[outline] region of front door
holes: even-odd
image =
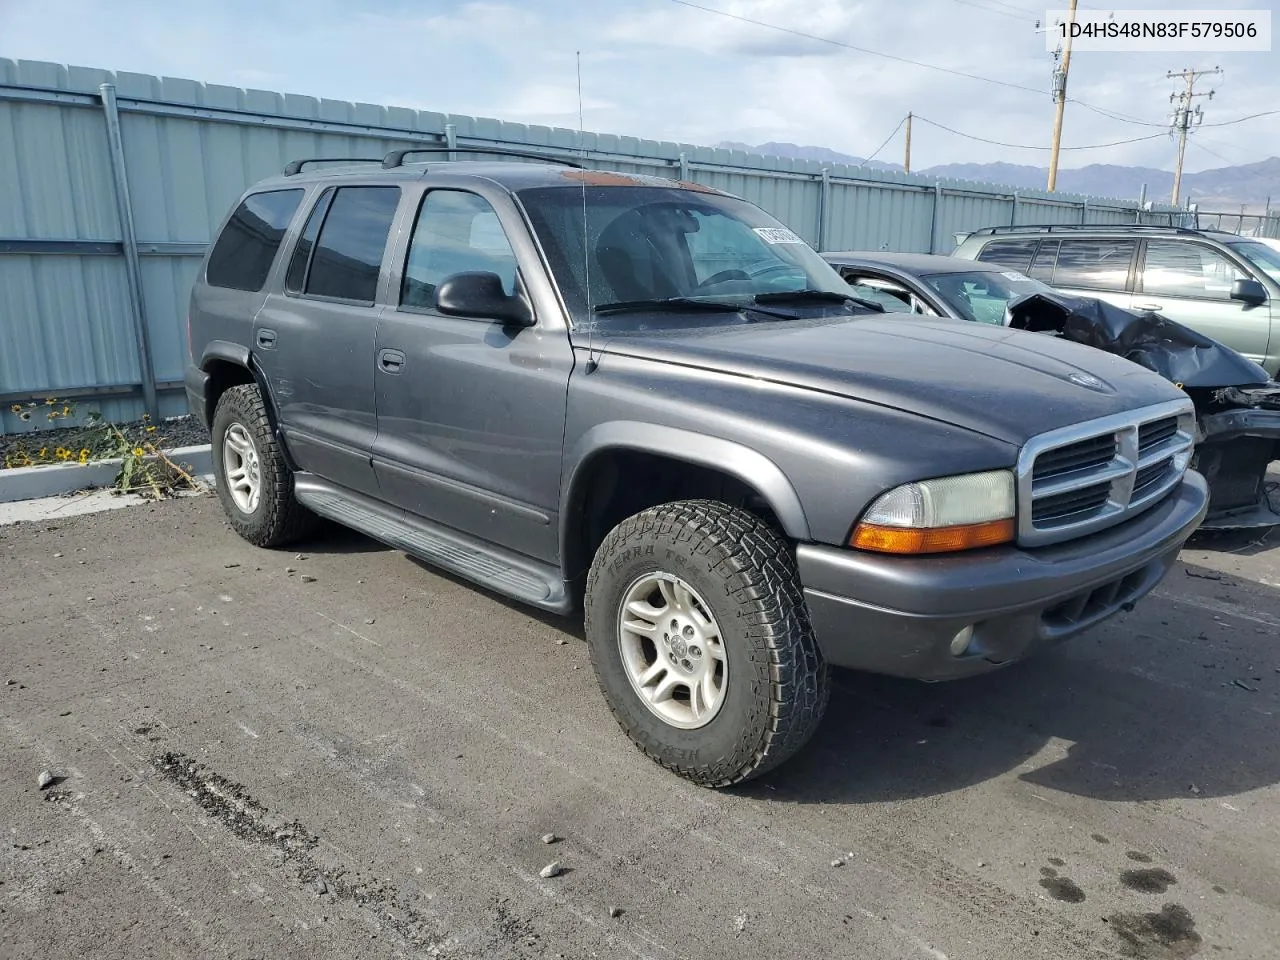
[[[376,399],[378,430],[373,459],[383,498],[415,514],[540,560],[553,561],[557,556],[557,518],[567,387],[573,359],[566,332],[537,325],[516,329],[491,320],[442,315],[435,308],[435,290],[444,279],[459,272],[480,271],[497,274],[509,294],[525,283],[504,224],[490,202],[474,192],[436,188],[425,193],[410,238],[396,306],[389,306],[380,318],[376,340]],[[522,229],[514,208],[504,212],[510,229]]]
[[[400,197],[399,186],[345,186],[327,188],[319,197],[295,245],[285,276],[284,289],[268,296],[254,323],[254,351],[267,377],[289,451],[300,468],[358,492],[374,494],[378,487],[370,460],[377,425],[374,406],[374,345],[379,308],[375,303],[385,246]]]
[[[1208,245],[1190,240],[1150,240],[1146,241],[1139,286],[1132,299],[1130,309],[1156,312],[1220,342],[1260,364],[1266,360],[1271,323],[1270,303],[1252,305],[1229,299],[1234,280],[1249,277],[1219,251]]]

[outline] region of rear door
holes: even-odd
[[[1150,239],[1146,241],[1138,288],[1132,299],[1132,309],[1153,311],[1194,329],[1261,363],[1266,361],[1271,322],[1270,303],[1251,305],[1230,299],[1230,289],[1235,279],[1252,278],[1219,251],[1207,244],[1191,239]]]
[[[1023,272],[1069,294],[1103,300],[1123,308],[1129,307],[1139,243],[1135,238],[1110,237],[1046,239],[1041,242],[1030,269]]]
[[[374,342],[379,309],[376,303],[385,249],[400,196],[400,187],[384,185],[331,185],[319,193],[291,254],[283,282],[266,299],[254,323],[253,349],[268,380],[289,450],[299,467],[356,491],[375,495],[378,486],[370,460],[377,427],[374,405]]]

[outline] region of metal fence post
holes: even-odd
[[[689,182],[689,167],[686,152],[680,152],[678,156],[679,170],[679,179],[685,182]]]
[[[1081,215],[1080,224],[1088,224],[1088,200],[1086,197],[1081,203]]]
[[[818,247],[819,251],[826,251],[828,247],[829,200],[830,190],[830,172],[828,168],[823,168],[821,176],[817,234]]]
[[[123,251],[126,263],[126,277],[139,361],[144,402],[147,413],[154,418],[158,417],[156,381],[146,314],[138,248],[122,140],[119,112],[114,84],[104,83],[99,86],[106,125],[120,226]]]
[[[1016,226],[1018,217],[1020,198],[1018,192],[1015,191],[1012,195],[1012,203],[1010,225],[1012,226]]]
[[[457,146],[456,125],[452,123],[447,123],[444,127],[444,133],[445,145],[450,151],[447,155],[447,159],[451,162],[456,160],[456,154],[453,152]]]
[[[933,196],[933,208],[930,232],[929,253],[938,253],[937,242],[940,226],[941,208],[943,195],[941,181],[935,181]]]

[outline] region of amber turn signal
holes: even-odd
[[[877,525],[863,522],[856,526],[850,539],[850,546],[860,549],[897,554],[924,554],[960,551],[1012,542],[1015,538],[1015,525],[1012,517],[980,523],[932,528],[913,528]]]

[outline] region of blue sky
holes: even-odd
[[[670,0],[548,0],[456,2],[357,0],[182,2],[150,0],[0,0],[0,56],[142,72],[296,93],[572,127],[578,124],[575,51],[582,50],[585,127],[599,131],[699,143],[778,140],[825,146],[865,157],[885,141],[908,110],[966,133],[1009,144],[1048,144],[1053,108],[1048,93],[1051,60],[1033,24],[1045,8],[1034,0],[697,0],[704,6],[1043,92],[1012,89],[855,52],[682,6]],[[1280,52],[1245,54],[1077,53],[1072,66],[1070,94],[1092,105],[1154,123],[1168,118],[1169,70],[1218,64],[1223,68],[1205,124],[1280,107]],[[1257,161],[1280,153],[1280,116],[1198,131],[1186,159],[1191,170]],[[913,136],[913,165],[993,161],[1044,164],[1048,153],[987,145],[918,123]],[[1064,146],[1088,145],[1159,133],[1159,129],[1068,105]],[[1143,142],[1063,154],[1064,167],[1099,162],[1172,167],[1174,145],[1164,136]],[[1197,9],[1205,0],[1127,0],[1123,8]],[[878,158],[901,161],[901,131]],[[1230,8],[1269,8],[1269,0],[1228,0]]]

